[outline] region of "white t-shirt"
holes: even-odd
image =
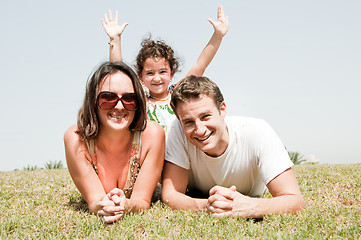
[[[178,120],[174,121],[167,135],[165,160],[173,163],[185,169],[189,170],[189,176],[188,187],[197,189],[207,194],[211,188],[216,185],[227,187],[234,185],[237,187],[237,191],[248,196],[257,196],[262,194],[267,190],[266,186],[270,181],[293,165],[283,144],[272,128],[264,120],[246,117],[226,117],[225,119],[229,135],[229,143],[225,152],[220,157],[210,157],[190,143],[184,134],[181,125]]]

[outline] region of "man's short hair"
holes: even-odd
[[[171,96],[171,100],[170,105],[177,116],[177,111],[176,111],[178,103],[182,102],[186,102],[190,100],[198,97],[203,94],[211,98],[214,102],[219,111],[220,110],[222,102],[224,102],[223,96],[218,86],[212,81],[208,78],[203,76],[201,77],[191,75],[182,80],[174,89]]]

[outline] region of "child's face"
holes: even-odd
[[[141,74],[140,79],[145,85],[149,90],[151,96],[159,98],[165,98],[168,94],[168,88],[169,84],[173,77],[173,74],[170,68],[169,62],[164,58],[156,58],[150,57],[145,60],[143,70]]]

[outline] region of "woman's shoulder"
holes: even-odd
[[[165,147],[165,134],[163,129],[158,123],[151,121],[148,120],[147,123],[146,127],[142,133],[141,142],[142,149],[141,152],[142,160],[140,161],[144,161],[144,160],[150,151],[152,151],[152,153],[156,152],[160,152],[164,151]]]
[[[75,125],[74,125],[69,128],[66,131],[64,135],[64,143],[67,161],[68,162],[72,162],[80,156],[79,154],[86,157],[88,159],[90,159],[90,156],[88,152],[88,149],[84,141],[81,140],[81,138],[77,132],[79,128]]]
[[[163,129],[158,123],[151,121],[148,120],[147,123],[146,127],[143,132],[142,135],[142,143],[148,143],[153,144],[160,141],[164,141],[165,137],[165,134]]]
[[[66,131],[64,135],[64,139],[67,138],[71,138],[78,134],[76,133],[78,129],[77,125],[72,125],[74,126],[69,127]]]
[[[72,125],[74,126],[69,127],[66,131],[64,135],[64,142],[66,145],[71,144],[77,144],[81,142],[82,142],[80,138],[79,134],[77,134],[78,129],[77,125]]]
[[[155,136],[159,136],[160,135],[164,136],[164,131],[162,127],[157,123],[153,121],[147,120],[147,123],[146,127],[143,132],[143,135]]]

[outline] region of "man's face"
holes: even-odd
[[[229,140],[229,137],[226,125],[224,120],[226,112],[226,107],[224,102],[222,103],[220,111],[216,106],[212,98],[211,98],[203,94],[196,98],[191,99],[187,102],[178,103],[176,111],[185,135],[189,141],[199,149],[208,155],[214,157],[219,156],[224,153],[227,148]]]

